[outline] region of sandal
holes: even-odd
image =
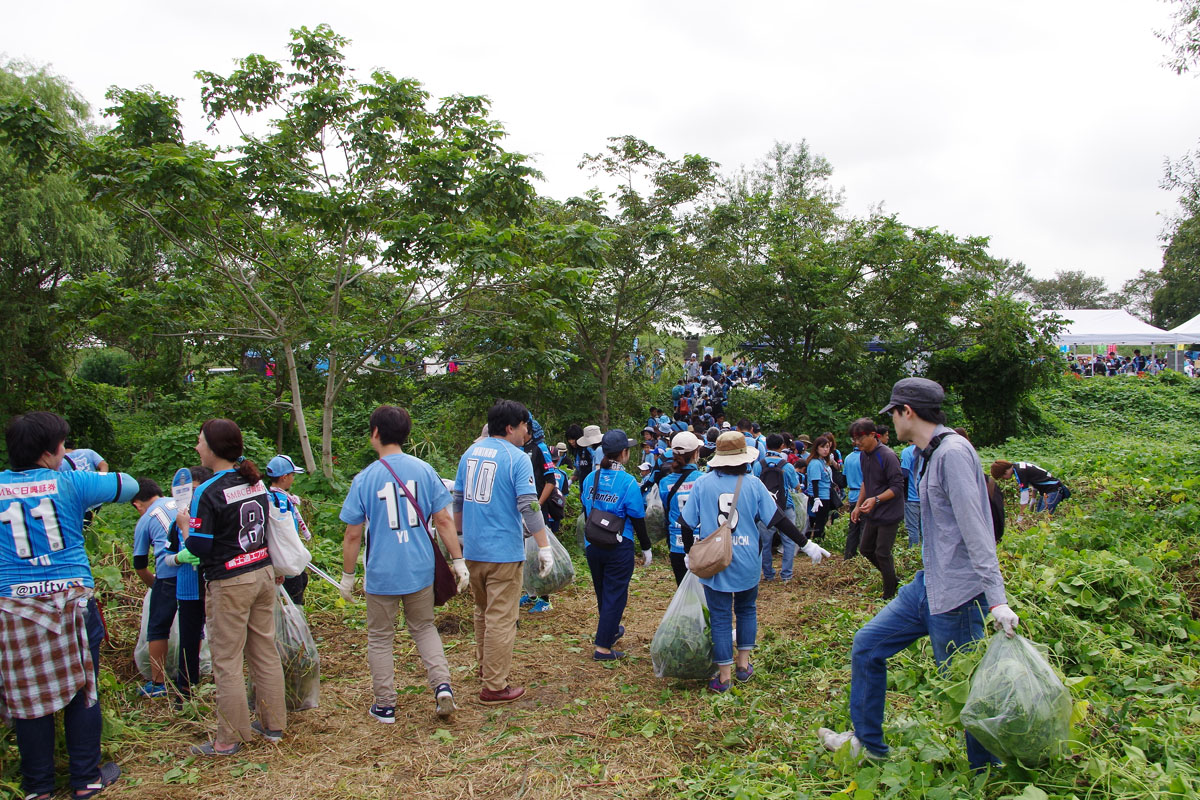
[[[238,741],[230,750],[221,750],[216,748],[215,742],[210,741],[203,744],[191,746],[189,751],[191,755],[214,756],[230,756],[239,752],[242,748],[242,744]]]
[[[80,790],[75,791],[72,796],[79,799],[92,797],[98,794],[118,779],[121,774],[120,767],[114,762],[106,762],[101,765],[98,780],[88,784]]]

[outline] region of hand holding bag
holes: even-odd
[[[738,475],[738,477],[730,513],[723,524],[714,532],[693,544],[688,556],[691,571],[701,578],[711,577],[728,567],[732,561],[732,540],[733,530],[730,523],[737,506],[745,474]]]

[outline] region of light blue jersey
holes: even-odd
[[[469,560],[493,563],[508,563],[524,561],[524,523],[516,501],[519,496],[536,495],[535,482],[529,455],[501,437],[489,437],[471,445],[460,459],[453,490],[463,496],[463,537],[464,557]]]
[[[176,578],[178,567],[165,564],[164,560],[170,552],[169,538],[171,527],[175,522],[178,509],[174,499],[167,497],[161,497],[155,501],[139,519],[134,532],[133,556],[147,556],[153,550],[155,562],[155,577],[161,579]]]
[[[670,499],[670,508],[666,509],[667,515],[670,552],[685,553],[681,526],[682,510],[688,499],[693,486],[701,474],[696,464],[689,464],[683,473],[672,473],[663,478],[659,485],[659,489],[664,508]],[[679,488],[671,497],[671,492],[681,480]]]
[[[66,453],[58,471],[68,472],[72,471],[97,472],[100,465],[104,460],[97,452],[91,449],[82,448]]]
[[[863,479],[861,465],[861,451],[856,448],[845,459],[843,463],[843,472],[847,482],[847,500],[852,504],[857,501],[862,485]]]
[[[433,584],[434,558],[430,536],[419,520],[422,515],[427,523],[431,516],[451,505],[451,496],[439,476],[425,461],[407,454],[392,454],[385,459],[415,498],[420,509],[420,516],[386,467],[377,461],[356,475],[340,512],[340,520],[351,525],[367,523],[364,592],[376,595],[404,595],[420,591]]]
[[[824,500],[830,500],[831,471],[828,465],[818,458],[813,457],[807,465],[806,472],[810,496]]]
[[[918,449],[915,445],[909,444],[902,452],[900,460],[901,469],[907,481],[906,502],[919,502],[919,477],[917,473],[919,460]]]
[[[619,467],[614,468],[593,470],[584,480],[581,486],[581,498],[585,516],[591,512],[593,505],[593,487],[598,479],[600,484],[596,487],[595,507],[624,517],[624,528],[617,546],[632,546],[634,539],[632,518],[645,518],[645,506],[639,483],[634,477]]]
[[[139,491],[136,480],[124,473],[62,472],[40,468],[28,470],[0,472],[0,597],[30,597],[59,591],[75,586],[94,587],[93,578],[84,545],[83,516],[87,508],[106,503],[129,501]]]
[[[715,590],[725,592],[741,592],[758,585],[762,569],[758,521],[767,526],[778,511],[775,499],[758,478],[748,474],[744,476],[736,510],[732,504],[739,476],[710,472],[696,480],[687,503],[682,509],[682,518],[695,532],[699,540],[713,534],[731,516],[733,558],[729,566],[712,577],[700,579],[701,583]]]

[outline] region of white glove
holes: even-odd
[[[543,578],[548,576],[555,562],[552,546],[538,547],[538,561],[539,567],[538,572],[538,576]]]
[[[830,557],[831,553],[823,548],[814,541],[810,540],[800,549],[811,559],[813,564],[819,564],[825,558]]]
[[[457,579],[457,588],[459,592],[465,591],[469,586],[470,575],[463,558],[456,558],[452,560],[451,567]]]
[[[1011,609],[1007,604],[1000,604],[991,609],[992,616],[997,628],[1003,630],[1007,637],[1011,638],[1015,636],[1015,629],[1019,622],[1019,618]]]
[[[685,569],[690,570],[690,558],[688,554],[684,554],[684,559]]]
[[[355,583],[355,573],[349,573],[343,572],[339,588],[339,592],[342,598],[347,602],[352,602]]]
[[[643,558],[643,566],[649,566],[652,562],[653,558],[651,550],[647,549],[642,552]]]

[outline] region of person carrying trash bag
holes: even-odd
[[[682,512],[682,522],[696,532],[697,541],[684,561],[692,569],[691,559],[702,542],[727,527],[725,533],[732,543],[732,554],[727,566],[709,577],[701,577],[710,613],[714,659],[719,669],[707,686],[712,692],[723,693],[731,688],[735,661],[733,635],[735,613],[737,633],[736,677],[739,682],[748,681],[754,674],[749,655],[755,645],[757,630],[756,604],[761,571],[758,521],[795,541],[815,565],[831,554],[808,539],[778,507],[775,499],[760,479],[749,473],[748,468],[759,456],[758,449],[748,447],[746,437],[739,431],[729,431],[717,437],[715,455],[708,461],[711,471],[697,478]]]
[[[651,545],[646,529],[644,501],[636,479],[622,468],[629,458],[630,448],[636,445],[623,430],[615,429],[604,433],[601,443],[603,459],[584,481],[580,491],[584,513],[587,519],[585,552],[597,599],[599,616],[594,644],[593,660],[608,661],[624,658],[625,653],[612,648],[625,633],[620,621],[628,600],[628,588],[635,564],[633,541],[635,533],[642,552],[644,567],[652,562]]]
[[[929,636],[935,660],[941,669],[956,650],[984,637],[986,609],[1008,637],[1014,636],[1019,617],[1008,607],[1004,584],[998,565],[988,496],[980,459],[970,443],[945,425],[942,387],[929,379],[908,378],[897,381],[881,415],[890,415],[897,437],[918,446],[921,466],[918,471],[924,566],[877,615],[855,634],[851,657],[850,716],[853,728],[839,733],[825,727],[818,730],[819,741],[832,752],[847,746],[853,758],[885,759],[889,751],[882,732],[887,683],[886,660],[924,636]],[[980,770],[998,760],[967,732],[966,751],[971,769]]]

